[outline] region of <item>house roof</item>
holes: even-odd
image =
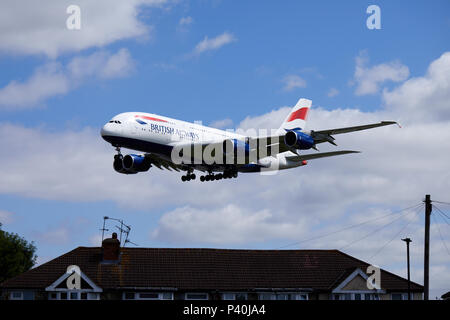
[[[77,265],[95,284],[104,289],[131,288],[155,288],[159,287],[176,288],[180,290],[207,289],[230,290],[246,290],[270,288],[310,288],[320,291],[330,291],[352,271],[358,268],[366,272],[368,264],[337,250],[241,250],[221,249],[121,248],[121,260],[119,264],[101,263],[101,247],[79,247],[63,255],[2,283],[2,288],[37,288],[44,289],[55,281],[64,273],[69,265]],[[407,280],[386,271],[381,270],[381,288],[387,291],[407,290]],[[423,287],[415,283],[411,283],[411,290],[416,291],[423,291]]]

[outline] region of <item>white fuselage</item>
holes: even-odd
[[[246,136],[238,134],[234,132],[222,130],[184,121],[174,119],[154,114],[139,112],[125,112],[117,115],[102,127],[101,134],[103,138],[114,146],[119,147],[123,147],[148,153],[154,153],[170,161],[170,153],[173,148],[180,144],[197,143],[212,143],[229,139],[245,140]],[[296,167],[306,164],[305,162],[297,162],[286,159],[287,154],[293,155],[290,151],[263,158],[256,161],[259,168],[263,167],[266,170],[278,170]]]

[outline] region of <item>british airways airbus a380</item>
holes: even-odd
[[[102,138],[115,147],[118,153],[114,157],[113,167],[118,173],[131,174],[147,171],[153,166],[163,169],[187,172],[180,178],[184,181],[195,180],[194,169],[206,173],[200,177],[201,181],[217,180],[237,177],[239,172],[256,172],[287,169],[306,165],[308,160],[359,152],[346,150],[331,152],[319,152],[305,154],[299,150],[317,149],[316,145],[325,142],[335,145],[333,135],[368,129],[397,123],[393,121],[384,121],[373,124],[317,131],[305,130],[306,120],[312,101],[307,99],[300,99],[282,124],[280,128],[269,134],[254,136],[250,136],[217,129],[153,114],[138,112],[130,112],[122,113],[114,117],[102,127],[101,132]],[[140,151],[144,154],[128,154],[123,156],[120,151],[121,147]]]

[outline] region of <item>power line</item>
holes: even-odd
[[[412,220],[411,220],[402,228],[387,242],[374,254],[367,260],[369,260],[376,256],[377,255],[388,245],[404,230],[414,221]],[[419,210],[417,210],[415,213],[415,215],[416,217],[419,212]],[[423,208],[419,208],[417,209],[422,209]]]
[[[437,211],[439,215],[440,215],[444,222],[446,222],[449,226],[450,224],[447,220],[448,218],[450,221],[450,218],[442,211],[435,205],[433,205],[434,208],[438,210],[439,211]]]
[[[440,214],[444,217],[445,217],[450,220],[450,216],[449,218],[444,212],[440,210],[440,208],[435,205],[432,206],[436,209],[437,209]],[[446,221],[448,223],[445,219],[443,220]]]
[[[277,248],[278,249],[280,249],[300,244],[301,243],[308,242],[314,240],[320,239],[335,234],[354,228],[361,226],[370,222],[376,221],[384,218],[390,216],[394,215],[403,211],[404,211],[424,205],[422,204],[424,203],[420,203],[397,211],[392,212],[386,215],[379,217],[370,219],[363,222],[345,227],[332,232],[313,237],[285,245]]]
[[[401,215],[389,223],[371,232],[363,237],[356,240],[340,248],[339,249],[339,250],[343,250],[345,248],[349,247],[358,242],[365,239],[381,230],[397,221],[404,216],[410,213],[411,212],[407,212],[402,214]],[[417,209],[419,208],[414,208]]]
[[[276,248],[279,249],[291,246],[310,241],[322,238],[348,230],[368,223],[374,221],[379,220],[384,218],[398,213],[415,207],[423,205],[420,203],[413,206],[396,211],[383,216],[367,220],[363,222],[345,227],[343,228],[329,233],[303,240],[293,243],[280,247]]]
[[[447,221],[443,215],[439,212],[438,212],[440,217],[441,217],[442,220],[450,226],[450,222]]]
[[[432,216],[436,225],[442,242],[447,251],[447,252],[450,256],[450,252],[447,246],[448,245],[446,245],[441,232],[440,229],[439,225],[436,218],[435,218],[433,214]]]
[[[432,202],[443,204],[450,205],[450,203],[448,202],[446,202],[434,200]]]

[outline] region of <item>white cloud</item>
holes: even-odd
[[[334,97],[338,95],[339,94],[339,90],[335,88],[330,88],[330,89],[327,94],[328,97]]]
[[[268,200],[275,200],[281,211],[289,207],[291,195],[298,192],[306,204],[311,204],[326,191],[326,199],[331,202],[338,201],[345,204],[372,201],[377,203],[382,199],[383,203],[398,204],[422,197],[424,188],[446,199],[443,192],[449,185],[450,173],[446,175],[449,155],[442,147],[450,138],[447,122],[410,122],[405,123],[402,129],[393,126],[336,136],[339,149],[362,149],[362,154],[311,161],[306,167],[281,172],[276,176],[243,175],[237,180],[225,180],[215,183],[201,183],[197,181],[190,184],[179,184],[179,174],[152,168],[148,173],[129,176],[117,174],[112,169],[113,148],[102,140],[97,129],[51,133],[39,128],[29,128],[8,124],[0,124],[0,192],[49,199],[76,201],[114,200],[124,205],[141,205],[135,199],[145,199],[144,203],[153,207],[164,205],[168,198],[173,205],[188,203],[193,208],[198,204],[208,207],[222,201],[229,203],[247,198],[249,204],[262,204],[272,207]],[[309,129],[322,129],[396,119],[390,110],[364,112],[353,109],[341,109],[329,110],[313,107],[308,122]],[[292,107],[284,107],[260,116],[248,117],[239,124],[239,128],[278,128]],[[417,146],[420,146],[420,154],[434,154],[426,159],[418,155]],[[157,189],[151,187],[155,180],[164,181]],[[211,187],[213,191],[206,200],[202,194]],[[252,192],[255,183],[261,184],[256,194]],[[26,154],[26,157],[10,157],[9,154]],[[334,147],[323,144],[319,148],[326,150]],[[177,199],[172,198],[174,190],[179,190]],[[304,189],[303,181],[307,181],[308,188]],[[131,203],[129,195],[135,195]],[[418,183],[410,183],[411,178]],[[441,172],[436,178],[435,172]],[[231,184],[234,190],[228,190]],[[350,198],[345,197],[348,191]]]
[[[194,54],[200,54],[204,52],[209,51],[216,50],[227,44],[231,43],[237,40],[233,34],[226,32],[223,33],[215,37],[210,39],[206,36],[205,37],[201,42],[197,44],[194,50]]]
[[[306,82],[304,79],[297,75],[288,75],[283,78],[284,85],[285,84],[283,88],[284,91],[291,91],[296,88],[302,88],[306,87]]]
[[[138,38],[142,39],[149,36],[151,28],[138,19],[142,7],[160,7],[166,4],[166,0],[98,0],[94,1],[86,0],[79,0],[75,2],[81,8],[81,30],[67,30],[66,21],[69,16],[66,12],[68,6],[75,3],[71,0],[48,1],[20,0],[5,0],[0,2],[0,51],[13,54],[44,54],[53,58],[65,52],[75,52],[93,47],[102,47],[123,39]]]
[[[208,125],[211,127],[221,129],[231,129],[233,126],[233,120],[229,118],[224,119],[215,121]]]
[[[68,78],[64,73],[62,66],[57,63],[50,63],[36,69],[32,76],[24,82],[11,81],[8,85],[0,89],[0,108],[25,108],[31,106],[50,97],[67,93],[70,87]]]
[[[367,67],[368,59],[367,53],[363,50],[356,58],[356,64],[353,83],[356,83],[355,95],[359,95],[376,94],[379,90],[379,86],[387,81],[398,82],[406,80],[409,75],[409,68],[397,61],[379,64],[371,67]]]
[[[312,222],[345,214],[345,207],[362,205],[367,211],[373,205],[394,206],[408,204],[422,198],[425,193],[431,193],[437,198],[446,199],[445,191],[450,187],[450,174],[445,174],[450,156],[446,151],[437,153],[450,137],[447,123],[411,123],[400,129],[396,127],[387,127],[346,135],[337,136],[340,149],[350,149],[363,150],[362,154],[310,161],[306,167],[284,171],[274,176],[261,176],[257,174],[243,174],[236,180],[225,180],[215,183],[201,183],[197,181],[186,184],[179,182],[180,174],[151,168],[149,172],[130,176],[118,174],[112,170],[113,148],[102,141],[98,131],[90,129],[52,133],[43,130],[5,124],[0,125],[0,192],[4,194],[14,194],[22,196],[69,201],[94,201],[111,200],[125,206],[138,207],[144,204],[149,210],[170,204],[175,206],[188,204],[193,209],[200,208],[214,212],[218,203],[227,203],[239,206],[246,212],[256,212],[268,207],[275,218],[281,221],[296,221],[295,215],[313,211],[315,215],[308,215]],[[385,113],[368,113],[352,110],[330,110],[311,109],[310,127],[320,129],[352,124],[367,123],[387,119]],[[266,124],[272,122],[278,126],[280,122],[271,117],[275,112],[266,115],[267,120],[253,121],[249,118],[245,122]],[[421,145],[421,154],[435,154],[426,161],[417,155],[417,145]],[[336,148],[320,144],[322,151]],[[23,154],[23,157],[10,157],[11,154]],[[283,117],[290,111],[285,107]],[[153,187],[158,180],[158,188]],[[441,132],[437,137],[434,132]]]
[[[182,33],[187,32],[188,32],[190,28],[194,21],[194,20],[191,16],[181,17],[176,28],[177,31]]]
[[[415,77],[408,80],[398,87],[390,91],[386,89],[383,92],[383,99],[387,108],[400,115],[405,119],[414,119],[420,121],[428,121],[433,120],[435,121],[450,120],[450,52],[446,52],[430,64],[426,74],[422,77]]]
[[[52,97],[65,94],[80,85],[87,77],[105,79],[123,77],[129,74],[134,69],[134,63],[127,49],[120,49],[117,53],[111,54],[105,51],[96,52],[88,56],[80,56],[74,58],[65,66],[55,62],[51,62],[37,68],[31,76],[26,80],[22,82],[12,81],[4,87],[0,89],[0,109],[22,109],[34,107]]]
[[[123,48],[113,55],[105,51],[96,52],[88,56],[81,56],[73,58],[67,67],[70,76],[74,78],[82,78],[94,76],[105,79],[122,77],[127,76],[134,70],[134,63],[128,50]]]
[[[268,130],[280,127],[283,122],[286,118],[292,108],[286,106],[273,110],[268,113],[262,115],[254,116],[248,116],[239,124],[239,128],[246,130],[255,129],[253,128],[262,129],[268,129]]]
[[[177,66],[175,64],[167,63],[161,62],[163,63],[155,63],[153,66],[156,68],[158,68],[166,72],[170,71],[177,70]]]
[[[142,205],[147,201],[152,201],[152,206],[158,207],[166,204],[168,194],[180,187],[180,174],[161,171],[153,166],[148,173],[131,176],[118,174],[112,168],[113,156],[115,152],[111,146],[101,139],[99,129],[86,128],[80,131],[69,131],[51,133],[41,128],[27,128],[22,126],[7,124],[0,124],[0,155],[5,157],[4,161],[5,167],[0,168],[0,193],[7,194],[18,194],[28,197],[45,199],[83,202],[107,200],[113,200],[123,205],[135,207]],[[178,199],[170,202],[176,205],[188,200],[196,198],[197,190],[184,190]],[[209,196],[208,202],[213,203],[224,197],[218,194]],[[146,200],[142,202],[136,202],[136,206],[129,201],[133,196]],[[23,156],[16,162],[10,155],[17,152]],[[158,181],[165,181],[157,190],[151,186]],[[205,201],[198,197],[196,204]],[[136,190],[136,185],[142,185],[140,191]]]
[[[14,219],[13,217],[13,213],[7,211],[1,210],[0,211],[0,223],[3,225],[11,223]]]
[[[56,257],[52,256],[44,256],[38,255],[40,256],[37,256],[36,260],[36,264],[33,266],[34,268],[39,266],[54,259]]]
[[[98,234],[94,235],[92,235],[89,239],[89,244],[92,246],[96,247],[100,247],[102,244],[102,236]]]
[[[180,26],[184,26],[189,25],[193,23],[193,18],[190,16],[186,16],[188,17],[183,17],[179,20],[179,24]]]
[[[190,207],[181,207],[165,214],[161,219],[158,228],[153,232],[152,237],[159,240],[176,243],[181,243],[184,241],[199,243],[224,244],[222,243],[239,244],[263,241],[268,238],[284,238],[298,233],[304,231],[302,226],[276,221],[273,217],[274,213],[266,209],[262,209],[259,211],[247,211],[234,204],[230,204],[215,210],[194,208]]]
[[[323,144],[319,145],[321,151],[350,149],[361,150],[361,154],[309,161],[308,166],[280,172],[276,175],[242,174],[236,179],[203,183],[199,181],[180,183],[180,174],[151,168],[149,172],[129,176],[117,174],[112,168],[113,148],[101,140],[97,129],[51,133],[43,129],[4,124],[0,126],[0,193],[29,197],[67,201],[113,201],[123,206],[148,210],[149,216],[156,208],[164,213],[151,233],[154,240],[171,242],[177,245],[221,246],[258,244],[265,247],[274,243],[282,245],[335,231],[351,224],[377,217],[396,208],[401,208],[420,203],[425,194],[431,194],[433,199],[448,201],[450,151],[445,147],[450,139],[450,119],[444,117],[436,121],[423,121],[413,118],[403,121],[403,129],[393,126],[336,136],[339,147]],[[323,129],[397,119],[399,115],[411,113],[408,104],[400,101],[400,97],[409,98],[405,95],[398,95],[398,101],[385,100],[385,109],[371,112],[349,109],[312,108],[307,125],[312,129]],[[413,213],[389,227],[346,248],[345,252],[362,259],[369,259],[408,222],[413,221],[398,238],[407,235],[413,238],[412,259],[422,262],[423,221],[420,211],[415,218]],[[298,244],[288,248],[339,248],[356,241],[383,224],[378,221],[357,229],[353,229],[313,241]],[[370,261],[404,276],[404,243],[395,239]],[[441,288],[440,279],[448,279],[450,257],[444,253],[438,232],[432,228],[432,268],[438,272],[431,275],[432,288]],[[241,128],[278,128],[292,107],[283,107],[262,115],[246,118],[237,126]],[[430,65],[428,73],[423,77],[435,86],[445,88],[447,77],[433,69],[448,59],[446,54]],[[428,107],[431,114],[435,106],[444,106],[447,98],[441,94],[428,96],[436,102]],[[401,92],[408,81],[390,92]],[[421,281],[419,271],[412,280]],[[418,261],[417,271],[423,266]],[[447,232],[443,239],[449,242]],[[420,96],[421,90],[415,93]]]
[[[67,228],[63,227],[58,227],[58,228],[50,230],[43,232],[35,232],[34,236],[37,240],[45,243],[54,244],[59,244],[67,243],[69,239],[69,232]]]

